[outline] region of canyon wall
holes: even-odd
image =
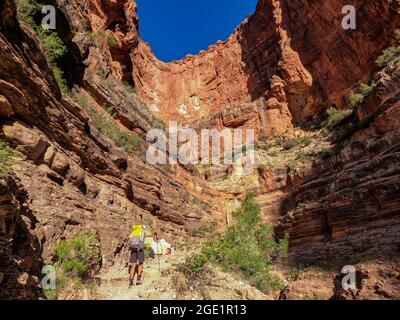
[[[356,132],[350,140],[338,145],[339,151],[327,160],[316,165],[307,172],[292,176],[287,186],[289,193],[286,207],[277,229],[281,236],[289,231],[291,242],[291,253],[294,258],[302,261],[315,259],[321,261],[351,261],[357,257],[362,256],[367,260],[377,256],[391,255],[397,257],[400,249],[400,208],[398,191],[400,187],[400,161],[399,127],[400,61],[397,60],[375,75],[376,89],[356,110],[358,123],[368,123],[367,127]]]
[[[8,0],[1,3],[0,46],[0,136],[16,150],[16,159],[11,173],[0,178],[0,258],[1,298],[36,298],[40,296],[39,279],[42,265],[53,262],[55,246],[58,240],[67,239],[83,230],[94,232],[101,254],[101,267],[108,267],[117,263],[125,263],[126,253],[126,241],[132,223],[146,223],[166,238],[185,234],[189,228],[199,226],[218,212],[218,205],[194,189],[186,188],[188,176],[182,168],[166,166],[160,167],[148,166],[144,157],[147,144],[143,138],[145,132],[159,123],[148,110],[146,106],[129,93],[122,81],[111,75],[105,79],[97,75],[93,66],[100,61],[117,75],[119,68],[115,66],[112,54],[103,47],[89,43],[88,37],[76,21],[79,16],[73,14],[85,4],[69,2],[62,9],[73,7],[63,19],[72,23],[60,24],[59,32],[66,35],[65,41],[69,48],[69,62],[86,54],[87,61],[80,83],[69,95],[61,92],[53,71],[46,60],[41,42],[33,30],[25,23],[17,20],[13,0]],[[94,119],[97,113],[97,119],[107,119],[109,126],[113,120],[119,131],[132,134],[138,146],[134,151],[125,149],[104,133]],[[69,71],[75,71],[80,68],[80,63],[65,69],[66,78],[75,79]],[[74,41],[68,42],[68,30],[74,30],[75,23],[77,29],[71,32]],[[113,110],[112,115],[107,115],[105,105]],[[80,16],[89,19],[82,10]]]
[[[67,46],[67,54],[58,61],[70,93],[62,93],[54,72],[46,60],[44,47],[32,28],[17,18],[13,0],[3,0],[0,5],[0,136],[16,150],[18,159],[9,175],[0,179],[0,240],[3,249],[0,264],[8,275],[0,281],[9,297],[39,298],[38,282],[41,266],[52,261],[56,243],[84,229],[95,232],[102,257],[102,268],[124,262],[125,239],[131,224],[138,221],[149,224],[165,238],[180,236],[212,220],[224,226],[232,219],[228,214],[249,190],[255,193],[265,219],[277,224],[277,237],[290,236],[290,255],[294,261],[334,261],[355,256],[373,257],[381,253],[398,254],[400,225],[399,216],[399,86],[399,62],[393,63],[376,74],[375,60],[382,50],[395,42],[395,31],[399,24],[399,1],[356,1],[358,29],[350,31],[343,30],[341,8],[349,2],[342,0],[311,1],[259,0],[256,13],[250,17],[224,42],[219,42],[197,55],[169,63],[159,61],[139,36],[139,26],[135,1],[121,0],[56,0],[47,2],[57,5],[57,33]],[[347,108],[347,94],[362,81],[373,79],[377,85],[369,97],[355,109],[354,124],[360,127],[350,136],[336,143],[337,154],[322,161],[315,161],[303,172],[291,172],[283,165],[276,169],[262,168],[246,181],[233,175],[231,167],[208,168],[203,176],[195,166],[149,166],[144,159],[147,146],[144,135],[152,128],[164,128],[162,121],[177,120],[196,128],[256,128],[259,137],[282,136],[329,107]],[[127,150],[105,134],[96,122],[99,116],[113,121],[118,129],[133,136],[137,144],[136,150]],[[130,91],[136,85],[137,95]]]
[[[396,12],[398,1],[347,1],[343,0],[313,1],[262,0],[258,3],[256,12],[238,27],[229,39],[211,46],[206,50],[194,56],[188,56],[182,60],[165,63],[156,58],[147,44],[140,41],[138,46],[132,53],[134,79],[140,95],[149,105],[157,116],[165,120],[177,120],[186,122],[206,116],[218,111],[233,103],[254,101],[260,98],[264,100],[259,108],[260,118],[267,118],[265,127],[278,128],[267,132],[285,133],[279,127],[290,128],[291,123],[301,121],[314,116],[322,109],[332,106],[346,108],[346,96],[358,83],[367,79],[375,69],[374,60],[394,39],[394,32],[399,23],[399,18]],[[353,3],[357,9],[357,30],[343,30],[342,25],[342,7]],[[283,79],[286,102],[277,97],[271,85],[274,76]]]

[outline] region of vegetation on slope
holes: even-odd
[[[141,139],[138,137],[130,133],[130,132],[119,127],[113,118],[110,114],[112,114],[112,110],[105,107],[105,110],[108,114],[98,111],[91,107],[89,101],[88,97],[83,94],[80,94],[73,90],[71,96],[88,114],[92,120],[95,125],[103,135],[107,137],[115,142],[117,146],[124,148],[128,152],[140,150],[141,146]]]
[[[15,155],[13,149],[10,148],[8,144],[4,141],[0,139],[0,176],[4,175],[5,174],[10,171],[13,161],[13,159]]]
[[[386,66],[390,63],[394,61],[400,57],[400,46],[392,46],[394,47],[390,47],[384,50],[381,55],[377,58],[376,63],[378,66],[378,67],[382,68]]]
[[[360,85],[356,91],[357,92],[352,92],[352,93],[349,98],[350,102],[350,107],[354,109],[356,106],[363,102],[374,89],[376,85],[373,81],[370,85],[366,84],[360,84]]]
[[[17,0],[17,12],[18,18],[26,23],[35,31],[43,46],[45,51],[45,55],[49,65],[52,69],[60,88],[63,93],[69,93],[69,89],[64,78],[62,70],[57,66],[57,60],[65,54],[67,49],[62,40],[55,31],[43,27],[37,24],[34,18],[37,13],[40,12],[43,5],[29,0]]]
[[[47,298],[52,299],[56,299],[59,293],[64,289],[70,287],[79,287],[88,282],[91,270],[92,270],[101,262],[100,250],[97,244],[96,234],[89,232],[82,232],[67,240],[60,240],[57,244],[55,250],[55,267],[57,272],[56,275],[56,290],[48,289],[43,291]]]
[[[206,272],[208,263],[215,264],[227,271],[237,272],[244,276],[252,285],[265,292],[271,290],[282,289],[282,283],[280,279],[271,274],[270,270],[274,261],[280,257],[286,257],[288,250],[288,238],[276,242],[273,237],[273,229],[271,225],[261,221],[260,213],[261,209],[259,205],[255,203],[253,194],[249,194],[242,203],[240,209],[234,213],[235,224],[228,229],[225,234],[220,234],[216,238],[206,242],[199,253],[189,258],[180,267],[180,271],[190,280],[195,280],[200,277]]]
[[[383,68],[387,66],[391,63],[399,59],[400,57],[400,47],[399,43],[400,37],[400,30],[397,30],[396,33],[397,38],[397,42],[398,43],[393,46],[386,48],[378,58],[377,57],[376,63],[378,67]]]

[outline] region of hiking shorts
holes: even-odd
[[[142,249],[133,249],[135,250],[131,250],[130,261],[130,263],[134,264],[138,262],[139,264],[143,264],[145,259],[144,252],[144,250]]]

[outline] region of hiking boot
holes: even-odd
[[[138,274],[137,279],[136,285],[140,285],[143,284],[142,278],[140,274],[139,276]]]
[[[129,279],[129,287],[131,287],[135,284],[134,283],[133,279]]]

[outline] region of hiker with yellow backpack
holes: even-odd
[[[129,268],[129,286],[133,286],[134,282],[135,275],[137,275],[137,280],[136,285],[139,285],[143,283],[142,278],[143,266],[145,258],[145,252],[144,254],[146,236],[145,231],[146,227],[143,225],[132,225],[132,231],[129,237],[129,241],[128,246],[130,251]]]

